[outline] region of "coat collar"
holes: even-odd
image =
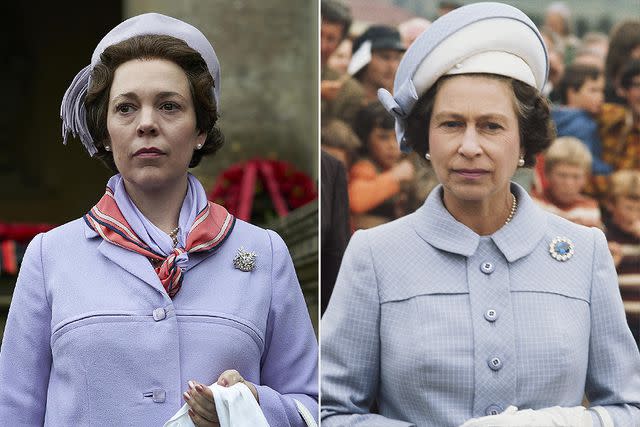
[[[480,241],[480,236],[463,224],[457,221],[447,210],[442,201],[442,193],[443,189],[440,184],[429,195],[423,206],[418,209],[413,216],[413,225],[418,235],[427,242],[438,249],[468,257],[474,254]],[[546,214],[532,200],[525,190],[516,183],[511,183],[511,189],[518,201],[518,208],[511,222],[494,233],[490,237],[509,262],[513,262],[527,255],[532,252],[544,236],[546,225]]]

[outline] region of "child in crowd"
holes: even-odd
[[[640,348],[640,171],[632,170],[621,170],[611,175],[609,189],[608,198],[605,204],[607,214],[605,220],[606,234],[618,273],[619,283],[629,324],[629,325]]]
[[[581,141],[573,137],[560,137],[555,140],[544,155],[544,171],[548,187],[540,194],[532,194],[537,203],[546,210],[565,218],[573,222],[588,226],[602,227],[600,211],[597,202],[592,198],[585,196],[581,193],[588,179],[592,161],[592,157],[588,150]]]
[[[355,155],[361,146],[361,142],[350,126],[343,121],[338,119],[332,119],[321,126],[321,149],[343,163],[344,168],[348,171],[354,159]]]
[[[355,229],[372,227],[395,219],[407,213],[407,195],[401,188],[401,183],[408,183],[413,180],[415,172],[413,164],[408,159],[402,159],[396,139],[394,128],[394,120],[379,102],[373,102],[361,110],[356,117],[355,126],[355,132],[363,143],[362,156],[351,168],[349,174],[349,202],[351,211],[353,215],[353,225]]]
[[[601,110],[604,98],[605,79],[602,70],[595,66],[583,64],[573,64],[567,68],[560,83],[559,92],[562,105],[552,108],[552,117],[556,125],[558,137],[572,136],[577,138],[586,145],[592,155],[592,175],[607,175],[612,172],[612,168],[602,160],[602,147],[598,132],[598,125],[596,119]]]

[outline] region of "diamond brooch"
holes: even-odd
[[[566,261],[572,257],[574,253],[574,245],[571,240],[565,237],[555,237],[551,242],[549,246],[549,251],[551,256],[558,261]]]
[[[250,252],[245,250],[244,247],[239,247],[241,248],[237,249],[236,255],[233,260],[234,267],[242,271],[247,272],[252,271],[255,267],[256,260],[257,256],[255,252]]]

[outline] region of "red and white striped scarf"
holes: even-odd
[[[170,255],[166,257],[153,251],[145,242],[140,239],[129,225],[117,204],[112,189],[107,187],[106,192],[96,205],[84,216],[84,221],[105,240],[120,247],[139,253],[152,260],[161,261],[161,265],[154,268],[168,295],[173,298],[181,288],[183,277],[183,271],[176,263],[176,259],[181,253],[214,252],[222,245],[230,234],[235,224],[235,218],[223,207],[210,201],[198,214],[187,235],[185,248],[176,247]]]

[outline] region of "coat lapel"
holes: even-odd
[[[164,295],[167,294],[149,260],[142,255],[128,250],[101,239],[101,241],[98,247],[98,251],[107,258],[129,273],[135,276]],[[85,237],[90,238],[101,238],[92,228],[85,224]]]

